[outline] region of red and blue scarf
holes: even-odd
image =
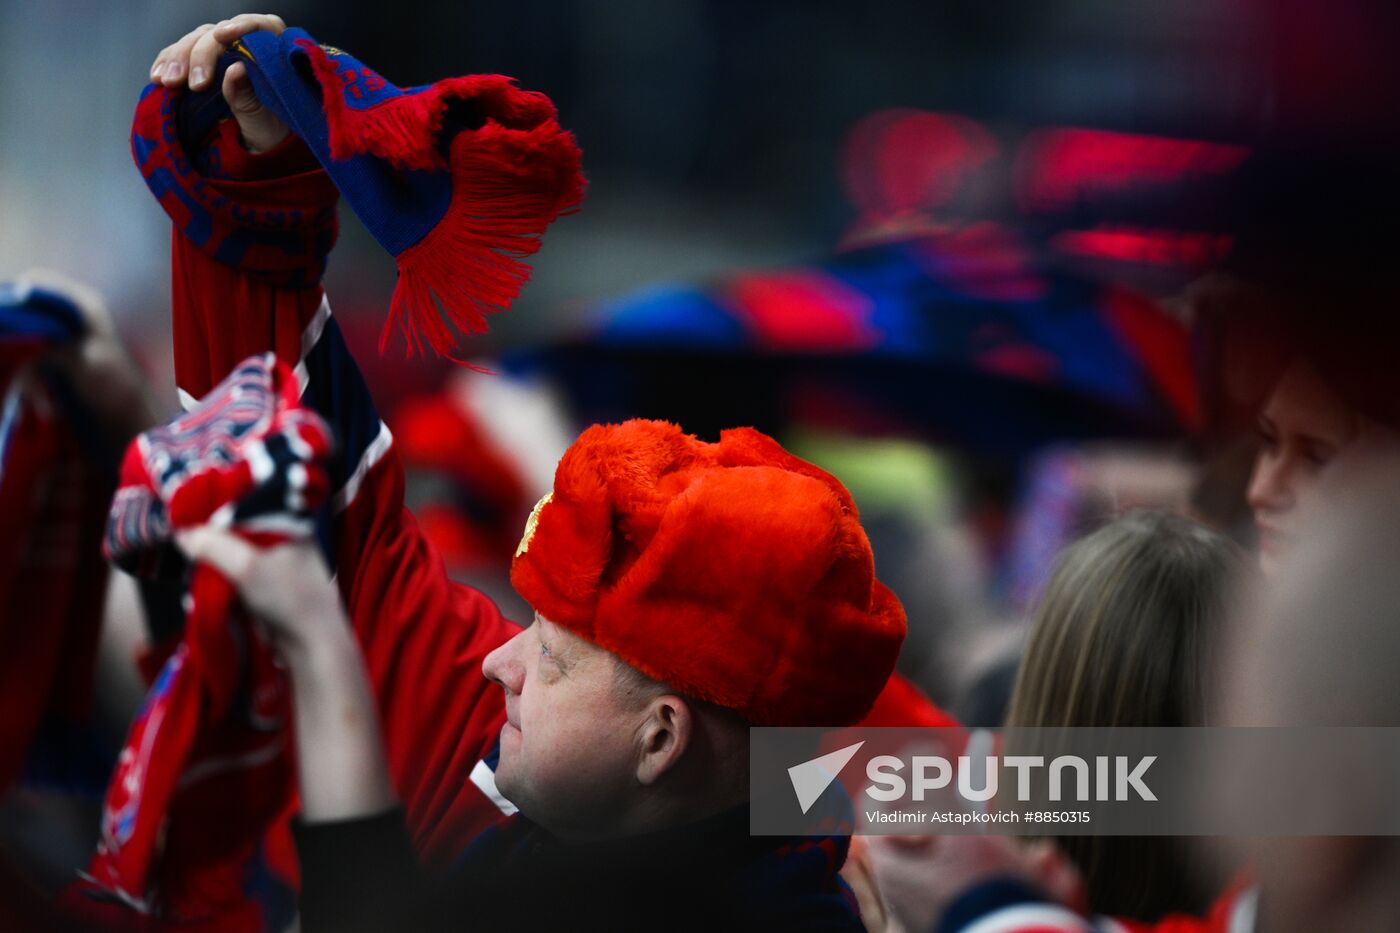
[[[560,127],[553,104],[544,94],[517,89],[512,79],[497,75],[472,75],[401,89],[343,51],[316,43],[303,29],[288,29],[284,33],[256,32],[237,42],[220,66],[244,61],[260,102],[283,120],[311,149],[333,183],[376,239],[396,260],[400,273],[381,340],[381,350],[396,327],[414,351],[426,344],[442,355],[457,345],[457,334],[483,332],[486,314],[508,308],[531,273],[524,259],[539,250],[541,234],[556,217],[577,207],[584,191],[580,151],[572,135]],[[192,164],[187,156],[228,112],[219,90],[190,94],[152,85],[143,93],[132,134],[132,153],[148,185],[187,237],[217,259],[264,274],[283,285],[306,285],[307,256],[324,257],[335,239],[334,214],[284,204],[233,203],[208,182],[221,167]]]
[[[224,905],[210,898],[210,892],[229,889],[225,875],[243,875],[264,853],[265,835],[295,805],[288,688],[263,627],[243,610],[230,583],[214,568],[198,563],[187,571],[184,636],[161,668],[123,748],[105,800],[98,851],[89,868],[90,894],[108,897],[149,915],[178,920],[212,919],[229,928],[261,920],[244,915],[257,906],[243,898]],[[174,532],[205,524],[227,528],[259,547],[314,536],[314,514],[328,494],[325,467],[332,441],[324,421],[299,403],[300,385],[291,368],[267,353],[244,361],[194,409],[165,426],[140,435],[128,448],[110,515],[104,549],[114,564],[135,573],[168,572],[181,564],[172,551]]]

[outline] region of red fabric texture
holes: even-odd
[[[1119,335],[1134,351],[1181,423],[1193,432],[1202,426],[1202,414],[1194,372],[1190,332],[1160,310],[1153,302],[1125,290],[1115,289],[1110,292],[1107,306],[1108,319]]]
[[[228,122],[217,127],[208,174],[199,173],[180,144],[177,116],[178,92],[152,85],[139,101],[134,117],[131,140],[133,159],[176,227],[198,238],[199,246],[209,255],[226,259],[235,255],[245,273],[284,284],[307,284],[317,282],[339,230],[334,209],[337,190],[300,142],[254,158],[237,143],[237,132]],[[296,171],[296,185],[289,185],[288,171]],[[240,179],[226,189],[225,175]]]
[[[870,710],[857,725],[863,728],[945,728],[960,729],[961,725],[954,717],[938,706],[910,681],[898,673],[894,673],[889,678]]]
[[[487,428],[450,390],[408,399],[394,411],[391,426],[411,483],[415,475],[438,494],[416,500],[414,510],[424,532],[452,569],[484,568],[501,569],[508,567],[529,503],[520,467],[492,438]]]
[[[750,428],[724,431],[718,444],[704,442],[665,422],[635,420],[586,430],[560,460],[553,490],[534,511],[511,570],[514,588],[542,614],[683,693],[733,710],[758,725],[850,725],[866,714],[889,677],[906,631],[905,612],[895,596],[875,578],[873,555],[850,494],[833,476],[783,450],[774,440]]]
[[[366,470],[356,496],[334,517],[333,540],[337,580],[374,688],[390,767],[419,856],[432,864],[452,861],[477,834],[500,818],[500,812],[469,778],[475,766],[490,750],[505,720],[504,694],[480,673],[483,657],[519,631],[483,593],[452,583],[441,560],[403,504],[404,474],[396,444]],[[321,287],[285,288],[218,261],[176,231],[173,241],[173,322],[176,384],[191,395],[202,395],[245,355],[270,350],[292,366],[299,360],[302,332],[322,301]],[[294,203],[309,196],[303,175],[268,182],[258,195]],[[365,393],[357,372],[334,373],[340,393]],[[234,200],[242,196],[244,182],[221,181],[221,191]],[[334,203],[335,191],[318,183],[322,206]],[[222,139],[219,146],[237,145],[236,139]],[[248,157],[253,169],[264,157]]]
[[[0,351],[0,398],[12,402],[0,473],[0,643],[0,790],[10,785],[19,774],[34,738],[47,716],[82,724],[91,714],[96,645],[105,597],[107,568],[95,543],[100,540],[112,483],[96,469],[80,443],[73,423],[31,365],[46,347],[15,342]]]
[[[562,214],[576,209],[584,194],[581,155],[574,137],[559,126],[554,105],[545,94],[517,89],[511,79],[498,75],[476,75],[444,79],[419,92],[395,97],[361,110],[347,105],[342,92],[346,80],[335,60],[313,42],[298,39],[323,90],[331,156],[339,160],[367,152],[402,170],[449,171],[452,179],[452,194],[445,218],[421,239],[396,256],[400,274],[379,345],[382,353],[394,328],[400,330],[412,351],[419,351],[424,341],[439,354],[448,355],[457,343],[450,326],[468,334],[486,330],[485,314],[507,309],[529,277],[530,267],[521,260],[539,250],[542,232]],[[444,153],[438,139],[451,104],[465,101],[481,113],[482,125],[455,133]]]
[[[291,753],[289,690],[264,631],[238,605],[231,585],[211,566],[197,564],[188,580],[184,637],[162,668],[122,750],[105,800],[99,846],[87,872],[97,891],[151,915],[178,921],[206,921],[227,929],[235,917],[247,924],[259,915],[240,890],[248,862],[262,850],[265,832],[291,809],[295,780]],[[327,496],[324,464],[332,448],[329,430],[316,415],[300,406],[298,381],[290,368],[267,354],[245,361],[193,411],[134,440],[127,451],[107,537],[108,556],[123,562],[144,550],[168,547],[172,532],[208,523],[230,528],[259,547],[312,535],[311,514]]]
[[[1154,922],[1148,922],[1120,919],[1116,921],[1129,933],[1234,933],[1238,928],[1232,923],[1232,919],[1242,899],[1253,896],[1254,878],[1248,873],[1242,873],[1233,879],[1226,889],[1213,903],[1203,918],[1177,914],[1168,916]]]

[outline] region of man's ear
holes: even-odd
[[[692,710],[684,698],[670,694],[664,694],[653,698],[648,704],[646,718],[639,733],[640,742],[637,779],[644,786],[651,786],[677,764],[692,741],[695,723]]]

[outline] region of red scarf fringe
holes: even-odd
[[[530,266],[522,260],[539,250],[541,234],[559,215],[576,210],[584,193],[581,153],[573,135],[559,127],[553,103],[543,94],[518,89],[511,79],[495,74],[446,79],[423,91],[394,98],[362,111],[345,105],[336,68],[320,47],[306,46],[313,69],[323,88],[332,158],[368,153],[404,170],[450,170],[454,192],[445,216],[423,239],[396,256],[400,274],[379,344],[383,352],[395,327],[404,335],[409,353],[421,352],[424,341],[440,355],[449,356],[457,344],[457,333],[479,333],[487,330],[486,315],[507,309],[530,276]],[[451,142],[449,159],[444,160],[437,141],[450,102],[464,99],[476,104],[485,119],[481,128],[460,131]]]

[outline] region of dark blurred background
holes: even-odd
[[[742,0],[466,2],[324,3],[289,0],[277,12],[327,42],[347,48],[401,85],[468,71],[499,71],[550,93],[583,145],[591,188],[585,212],[557,226],[517,313],[494,322],[495,339],[518,342],[563,325],[575,305],[660,279],[689,280],[740,265],[758,266],[819,255],[839,240],[854,214],[842,184],[842,140],[859,118],[885,108],[910,107],[968,114],[1010,137],[1040,126],[1071,125],[1230,142],[1368,135],[1399,92],[1387,44],[1393,5],[1266,0],[1068,0],[831,2],[827,0]],[[67,267],[94,280],[128,318],[164,315],[164,224],[124,152],[130,109],[155,51],[191,27],[238,12],[240,4],[220,2],[7,2],[0,9],[0,252],[6,273],[36,263]],[[350,223],[332,270],[333,293],[377,305],[392,287],[393,268]]]

